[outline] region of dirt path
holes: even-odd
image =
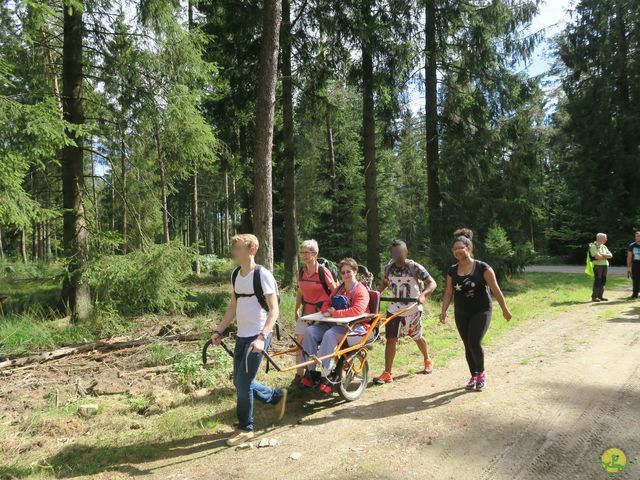
[[[532,265],[525,268],[525,272],[554,273],[573,273],[580,274],[584,273],[585,265]],[[608,270],[608,275],[626,275],[626,267],[618,266],[610,266]]]
[[[640,438],[640,305],[620,300],[627,292],[609,292],[613,300],[607,304],[586,304],[552,319],[531,322],[510,332],[487,348],[490,387],[483,393],[467,393],[459,387],[466,379],[466,367],[460,358],[428,377],[415,376],[398,380],[394,385],[369,388],[360,401],[342,405],[334,400],[310,401],[295,400],[285,425],[263,433],[266,437],[279,439],[279,447],[239,451],[223,447],[224,438],[210,437],[173,449],[161,461],[129,466],[129,471],[107,472],[99,478],[124,478],[134,474],[156,479],[278,479],[285,478],[318,479],[346,478],[371,479],[603,479],[608,478],[599,464],[600,454],[609,447],[623,448],[630,461],[638,461]],[[640,465],[634,463],[618,478],[639,479]],[[294,451],[301,454],[299,461],[288,458]]]

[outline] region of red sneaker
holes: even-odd
[[[306,389],[312,388],[313,386],[313,382],[312,378],[310,374],[305,374],[302,378],[299,383],[300,387]]]
[[[332,388],[330,384],[329,385],[326,381],[322,381],[318,386],[317,389],[321,396],[325,397],[329,396],[332,392]]]
[[[424,363],[424,368],[422,372],[424,374],[429,374],[433,372],[433,363],[431,359],[427,359]]]
[[[391,374],[391,373],[384,371],[383,372],[380,376],[373,379],[373,382],[380,385],[393,382],[393,378]]]

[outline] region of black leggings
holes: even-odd
[[[488,309],[468,314],[465,312],[455,312],[455,320],[458,331],[465,347],[465,355],[471,374],[474,375],[485,371],[484,361],[484,352],[481,344],[490,324],[492,313],[491,307]]]

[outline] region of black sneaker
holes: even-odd
[[[597,298],[592,298],[592,302],[596,302],[596,303],[601,301],[601,299]]]
[[[602,301],[608,301],[608,298],[600,297],[599,300]]]

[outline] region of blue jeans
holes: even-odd
[[[252,351],[251,344],[258,336],[251,337],[237,337],[234,352],[233,379],[237,394],[237,403],[236,410],[238,421],[238,428],[242,430],[254,431],[253,419],[254,394],[262,403],[277,404],[282,397],[282,391],[265,386],[255,380],[263,358],[263,354]],[[272,336],[270,333],[265,340],[265,351],[270,346]]]

